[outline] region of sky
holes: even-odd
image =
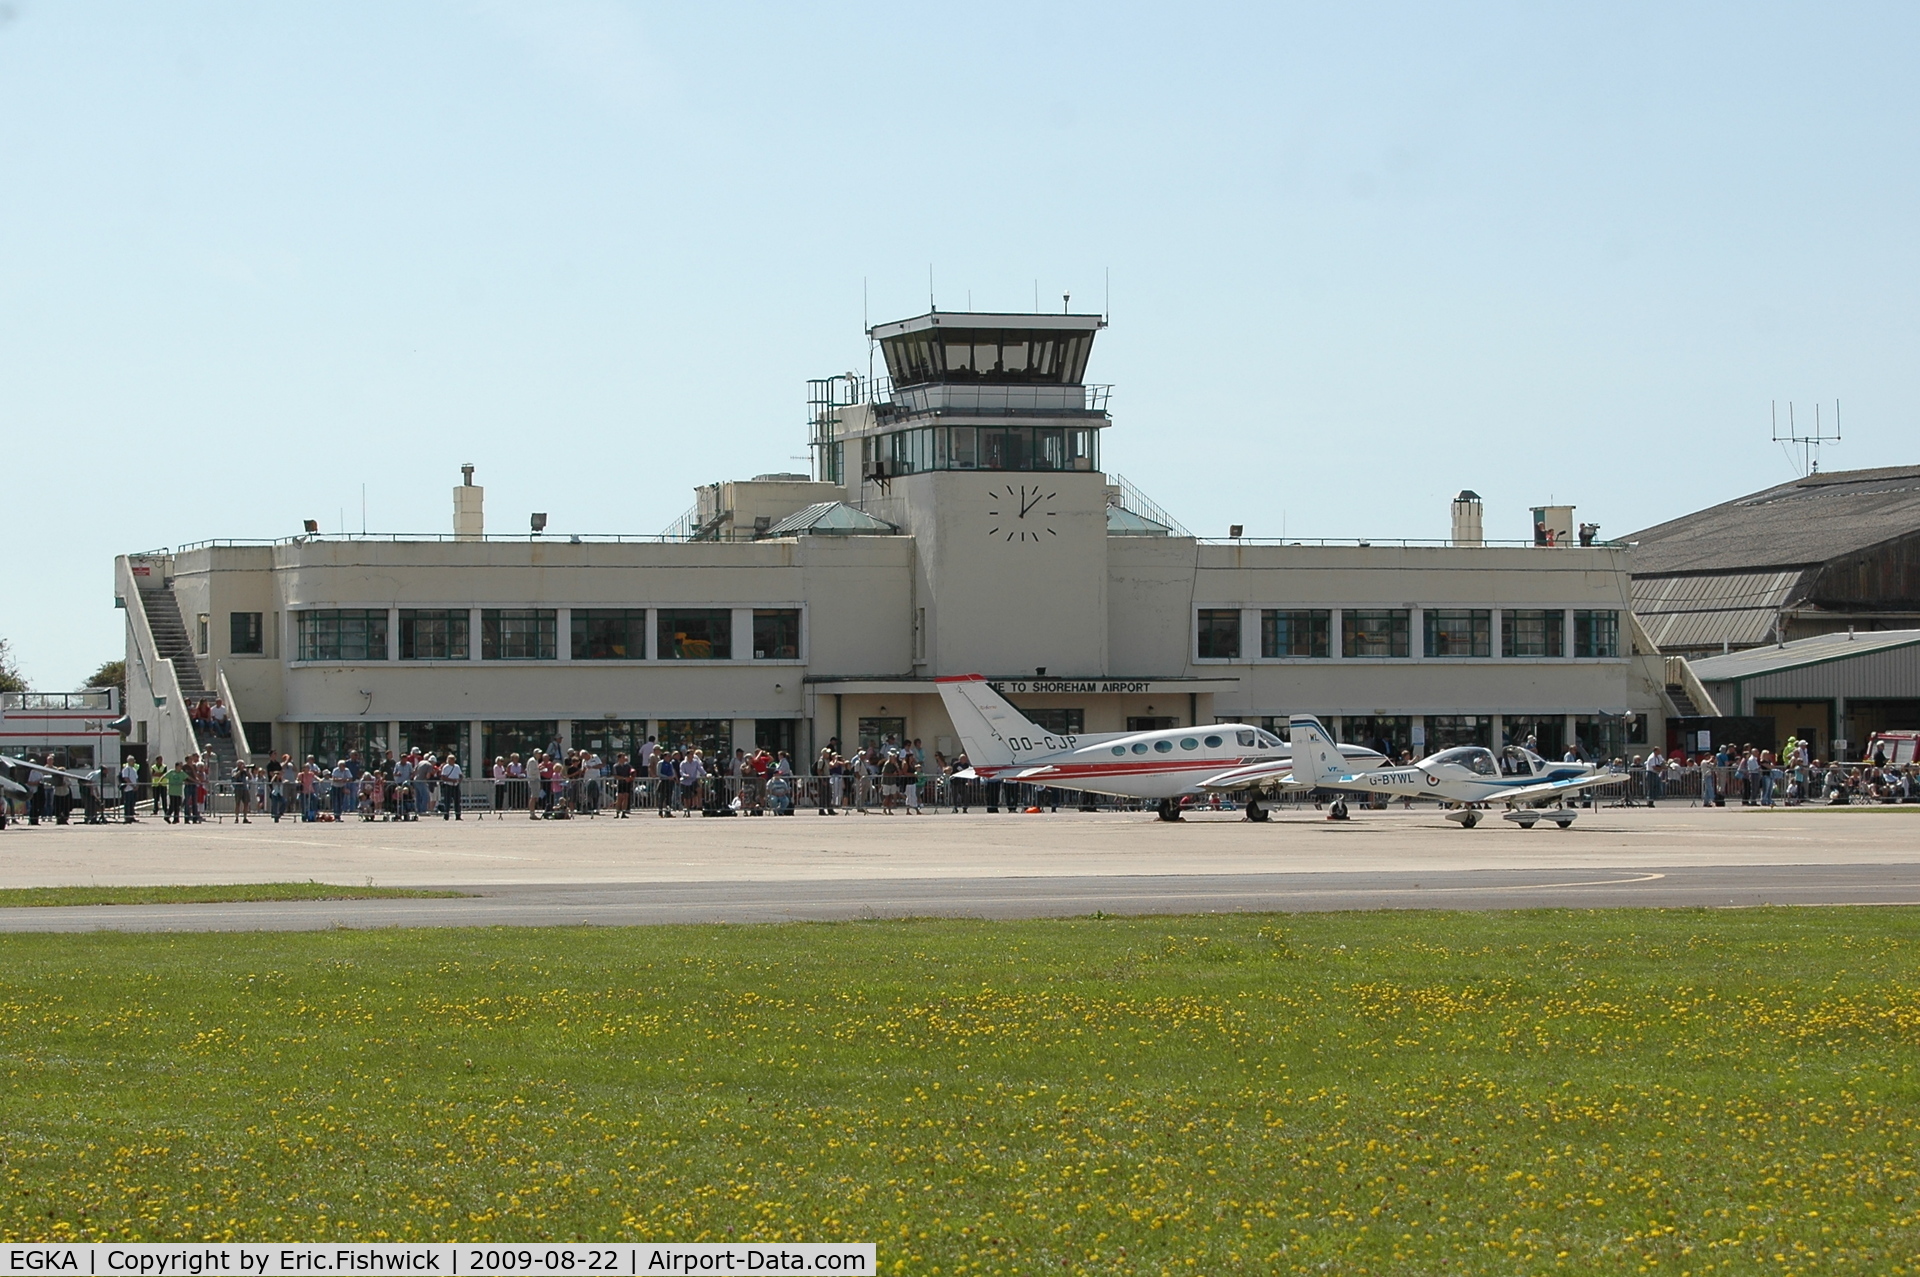
[[[683,513],[698,483],[806,467],[805,380],[868,366],[868,324],[940,308],[1106,310],[1087,378],[1114,386],[1102,460],[1202,535],[1444,538],[1456,490],[1482,494],[1488,537],[1528,536],[1531,505],[1567,502],[1614,537],[1795,476],[1797,459],[1771,441],[1770,404],[1842,406],[1842,442],[1823,451],[1824,470],[1914,463],[1920,315],[1920,7],[1898,4],[1291,4],[645,5],[602,0],[233,3],[0,0],[0,495],[10,536],[0,629],[33,686],[71,688],[124,647],[111,589],[113,555],[206,539],[288,536],[313,519],[382,532],[448,532],[460,464],[476,464],[493,532],[548,511],[550,533],[657,533]]]

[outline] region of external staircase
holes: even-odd
[[[139,591],[140,601],[156,648],[155,657],[171,663],[184,700],[213,699],[205,684],[192,641],[170,585],[163,583],[156,586],[142,585]],[[202,754],[212,754],[218,761],[217,777],[231,776],[237,755],[232,739],[209,732],[195,732]],[[228,704],[230,722],[236,717],[234,705]],[[186,714],[187,706],[182,705],[179,712]]]

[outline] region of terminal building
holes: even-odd
[[[1551,534],[1507,545],[1481,538],[1479,498],[1461,493],[1447,540],[1385,543],[1198,538],[1101,464],[1110,391],[1086,380],[1101,316],[933,312],[870,330],[888,374],[810,382],[811,473],[766,475],[700,487],[695,508],[666,535],[493,534],[470,466],[455,489],[452,531],[412,536],[296,535],[272,542],[213,541],[116,559],[116,596],[127,617],[127,705],[136,746],[172,757],[193,747],[183,706],[202,697],[224,696],[236,721],[232,750],[330,757],[420,746],[480,759],[558,745],[631,752],[648,736],[718,752],[761,746],[792,751],[800,768],[823,746],[917,739],[950,757],[959,749],[932,680],[984,672],[1035,721],[1067,734],[1241,721],[1283,726],[1288,713],[1318,713],[1344,739],[1422,754],[1452,743],[1536,740],[1542,752],[1620,755],[1665,734],[1667,669],[1630,614],[1630,548]]]

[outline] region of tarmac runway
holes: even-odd
[[[141,931],[269,931],[399,927],[634,925],[823,921],[912,917],[1034,918],[1093,914],[1142,915],[1394,909],[1653,908],[1836,904],[1861,905],[1920,904],[1920,864],[1872,865],[1698,866],[1577,872],[1490,870],[1364,873],[1026,877],[760,882],[509,885],[458,898],[98,906],[0,909],[0,932]]]
[[[1521,829],[1494,818],[1471,832],[1446,823],[1434,807],[1355,812],[1353,821],[1331,822],[1307,808],[1256,825],[1222,813],[1169,824],[1136,813],[950,814],[773,819],[485,820],[323,824],[16,826],[0,834],[0,886],[191,884],[284,881],[454,888],[465,898],[0,909],[0,931],[319,929],[337,927],[626,925],[926,916],[1017,917],[1394,908],[1498,909],[1920,903],[1920,808],[1776,809],[1666,807],[1583,811],[1572,829]]]

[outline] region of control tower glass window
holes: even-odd
[[[938,382],[959,382],[1081,384],[1092,343],[1089,334],[1041,330],[944,328],[936,332],[913,333],[885,339],[880,343],[895,387]]]

